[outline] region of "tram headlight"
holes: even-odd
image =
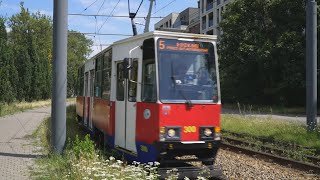
[[[212,130],[208,128],[205,128],[204,131],[204,135],[208,137],[210,137],[212,134]]]
[[[168,132],[168,136],[170,137],[174,137],[176,133],[177,132],[173,129],[169,129]]]
[[[165,127],[165,138],[166,142],[168,139],[169,141],[172,140],[180,140],[180,129],[182,128],[178,127],[174,127],[170,126],[172,127]]]
[[[213,139],[215,135],[214,132],[214,127],[200,127],[200,139],[204,140],[208,140]]]

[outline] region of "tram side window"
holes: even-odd
[[[108,100],[110,99],[110,94],[111,76],[111,61],[112,57],[111,55],[111,51],[107,51],[104,56],[103,61],[102,79],[102,98]]]
[[[102,83],[102,69],[101,71],[102,65],[102,58],[100,57],[99,56],[96,60],[96,67],[95,82],[95,97],[101,97],[102,93],[101,87]]]
[[[123,68],[123,63],[119,63],[118,65],[117,63],[117,82],[116,97],[118,101],[124,101],[124,83],[123,70],[124,66]]]
[[[78,93],[77,91],[78,95],[79,96],[83,96],[84,83],[83,70],[84,69],[83,66],[79,68],[78,73]]]

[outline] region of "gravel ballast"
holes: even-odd
[[[216,164],[221,166],[223,170],[224,175],[230,180],[237,179],[292,179],[320,179],[320,175],[312,174],[312,172],[307,172],[301,171],[287,167],[282,166],[278,164],[270,162],[243,154],[225,150],[224,149],[220,149],[216,159]]]

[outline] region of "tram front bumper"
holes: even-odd
[[[198,157],[197,161],[213,160],[214,159],[216,155],[220,145],[220,141],[216,141],[212,140],[213,141],[209,141],[183,142],[158,142],[157,141],[156,146],[159,152],[159,158],[157,158],[161,161],[166,160],[174,160],[176,156],[193,155],[197,156]]]

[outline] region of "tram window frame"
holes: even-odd
[[[124,101],[125,97],[124,99],[125,93],[125,80],[123,72],[123,67],[124,69],[123,64],[124,66],[123,62],[121,62],[116,64],[116,71],[117,69],[116,74],[116,97],[117,101]],[[119,85],[122,84],[121,89],[119,89]]]
[[[96,70],[95,74],[95,78],[94,82],[95,86],[95,91],[94,96],[96,97],[100,97],[101,99],[102,95],[102,71],[101,71],[103,60],[102,62],[103,58],[104,57],[98,56],[96,59],[96,66],[95,70]]]
[[[132,102],[136,102],[137,93],[137,89],[138,73],[138,59],[133,59],[132,62],[131,68],[132,67],[130,70],[128,89],[128,101]],[[131,93],[132,92],[134,93]]]
[[[84,87],[84,66],[81,66],[78,70],[78,82],[79,80],[78,84],[79,88],[78,86],[78,96],[83,96],[84,94],[83,95]]]
[[[152,38],[144,40],[142,48],[143,50],[143,54],[142,73],[142,78],[141,97],[141,101],[144,102],[156,102],[157,100],[157,82],[156,73],[155,54],[155,42],[154,38]],[[147,90],[146,83],[145,83],[147,76],[145,75],[150,73],[145,72],[149,70],[147,66],[150,66],[148,65],[153,65],[153,72],[154,84],[153,84],[151,92],[152,92],[151,97],[149,98],[150,95],[147,93],[151,91],[149,90]]]
[[[104,54],[103,58],[103,62],[102,79],[102,99],[109,100],[110,100],[111,81],[111,71],[112,55],[111,50],[109,50]]]

